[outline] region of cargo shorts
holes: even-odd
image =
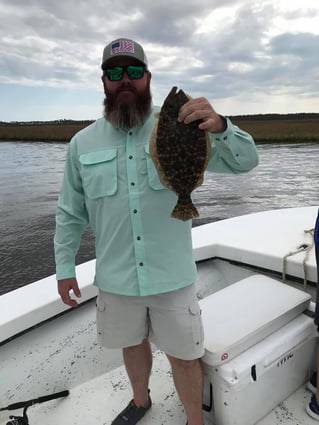
[[[169,355],[179,359],[190,360],[201,358],[204,354],[203,340],[204,338],[200,307],[196,295],[195,285],[193,284],[184,288],[166,293],[147,296],[127,296],[108,293],[100,290],[96,301],[98,342],[108,348],[123,348],[141,344],[144,339],[149,339],[159,349]]]

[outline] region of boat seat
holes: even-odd
[[[214,366],[222,364],[230,360],[282,327],[300,314],[309,307],[311,296],[307,293],[269,277],[257,274],[241,280],[200,300],[205,337],[204,341],[205,351],[203,362],[208,365]]]

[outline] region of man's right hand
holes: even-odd
[[[72,290],[76,297],[81,297],[81,294],[76,278],[70,278],[66,279],[58,280],[58,292],[63,302],[71,307],[76,307],[78,306],[78,302],[70,297],[70,290],[71,292]]]

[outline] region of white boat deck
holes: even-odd
[[[283,259],[290,252],[294,252],[301,244],[311,244],[312,236],[304,231],[313,229],[319,206],[299,208],[289,208],[245,215],[196,227],[192,229],[194,256],[196,261],[217,257],[283,273]],[[69,309],[70,308],[62,303],[57,292],[55,274],[3,295],[0,298],[0,342],[37,324]],[[316,283],[316,269],[314,252],[313,248],[308,257],[304,251],[287,258],[286,269],[287,274],[301,278],[305,277],[303,263],[306,258],[307,279]],[[82,295],[80,302],[82,303],[94,297],[97,293],[96,287],[92,285],[95,271],[95,259],[77,266],[77,276]]]
[[[193,228],[193,246],[196,260],[206,258],[218,257],[282,273],[285,266],[285,273],[303,279],[305,275],[304,264],[307,272],[307,279],[313,282],[317,280],[315,257],[313,246],[313,236],[309,231],[313,230],[319,206],[312,207],[290,208],[267,211],[239,216]],[[301,245],[305,245],[311,249],[307,255],[307,250],[290,255],[284,260],[287,255],[296,252]]]
[[[131,391],[119,353],[104,351],[97,346],[95,331],[95,302],[96,288],[92,286],[95,264],[94,260],[77,267],[78,280],[82,293],[82,306],[63,315],[55,317],[69,308],[59,300],[54,275],[0,297],[0,342],[3,341],[0,353],[0,407],[67,389],[71,391],[68,397],[34,405],[28,409],[29,425],[96,425],[110,425],[113,419],[126,405],[131,397]],[[302,244],[311,244],[311,237],[304,231],[313,228],[318,210],[318,206],[302,208],[281,210],[252,214],[193,228],[194,255],[196,260],[209,260],[199,263],[198,296],[202,298],[256,272],[248,267],[255,266],[265,271],[283,273],[283,258]],[[176,394],[168,362],[162,353],[155,351],[153,371],[150,384],[153,408],[140,423],[156,425],[185,425],[186,419],[183,407]],[[305,408],[312,394],[303,385],[294,393],[255,425],[312,425],[316,422],[306,414]],[[317,278],[314,252],[312,248],[307,258],[305,251],[287,258],[286,273],[303,280],[306,267],[308,281],[315,282]],[[0,425],[5,425],[10,415],[22,415],[22,410],[0,412]],[[212,425],[210,418],[205,417],[205,425]],[[237,262],[245,264],[243,268],[236,267]],[[249,399],[243,409],[249,409]],[[8,339],[18,334],[15,339]]]
[[[106,374],[101,375],[72,389],[67,397],[32,406],[27,410],[28,414],[30,425],[59,425],[63,424],[82,425],[94,424],[101,425],[110,425],[115,416],[125,407],[131,397],[131,391],[123,365]],[[150,385],[153,404],[152,409],[139,423],[143,425],[185,425],[186,421],[183,407],[176,394],[174,387],[168,362],[164,354],[158,351],[154,351],[154,365]],[[307,387],[303,386],[291,396],[258,422],[258,425],[311,425],[316,422],[308,416],[305,410],[305,406],[309,402],[311,394]],[[1,425],[5,425],[10,412],[4,412],[2,416]],[[205,425],[213,424],[205,417]],[[22,415],[20,411],[15,411],[10,414]]]

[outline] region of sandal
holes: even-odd
[[[151,399],[149,394],[148,399],[148,401],[146,407],[137,407],[135,404],[133,399],[131,400],[125,409],[121,412],[119,414],[113,421],[111,425],[134,425],[141,419],[142,419],[147,412],[151,407],[152,403]]]

